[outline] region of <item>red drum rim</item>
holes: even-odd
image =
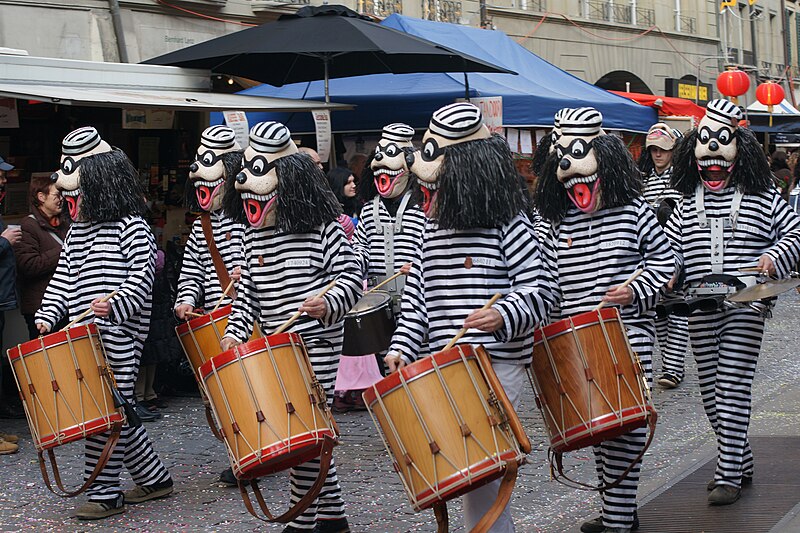
[[[27,342],[23,343],[8,350],[8,355],[11,361],[18,359],[21,355],[24,357],[42,350],[42,344],[47,349],[67,342],[68,338],[73,341],[88,337],[90,335],[98,335],[97,326],[93,323],[73,327],[65,331],[58,331]]]
[[[498,478],[502,475],[506,463],[513,461],[519,464],[526,457],[521,452],[511,449],[503,452],[498,456],[488,458],[472,464],[466,468],[447,477],[438,484],[438,495],[433,489],[429,488],[414,495],[416,501],[411,504],[415,509],[420,511],[428,508],[440,501],[446,501],[458,497]]]
[[[176,328],[177,333],[181,336],[187,334],[190,330],[193,331],[197,330],[211,323],[213,317],[215,322],[231,314],[232,308],[232,304],[230,304],[221,307],[215,311],[192,319],[186,322],[179,324]]]
[[[44,436],[39,439],[35,439],[37,448],[42,449],[47,449],[52,448],[78,440],[102,432],[108,431],[114,423],[120,422],[124,419],[117,411],[110,415],[97,418],[77,425],[62,429],[58,434],[51,434]]]
[[[234,361],[238,358],[242,358],[254,355],[266,349],[267,345],[274,349],[293,344],[298,345],[302,345],[302,338],[297,333],[280,333],[280,334],[263,337],[247,342],[213,357],[200,366],[198,370],[201,379],[205,380],[216,370]]]
[[[567,452],[587,447],[611,439],[647,424],[647,418],[656,412],[652,405],[645,405],[626,408],[619,412],[608,413],[590,421],[588,425],[581,424],[573,427],[564,432],[564,437],[559,432],[550,437],[550,447],[557,452]]]
[[[281,471],[311,459],[319,455],[325,436],[337,439],[336,434],[330,428],[323,428],[313,431],[295,435],[288,439],[278,441],[240,459],[233,465],[233,469],[239,479],[250,479],[274,472]],[[298,458],[303,458],[302,462],[298,462]]]
[[[412,381],[415,377],[433,370],[433,361],[435,360],[439,366],[451,363],[461,358],[460,351],[463,351],[465,358],[477,358],[473,346],[469,344],[461,344],[453,347],[446,351],[442,351],[424,358],[404,367],[399,371],[392,374],[376,383],[371,387],[365,390],[363,394],[365,402],[371,405],[376,401],[376,392],[381,397],[401,385],[401,375],[407,382]]]
[[[538,343],[542,341],[543,333],[546,338],[550,338],[570,330],[572,326],[579,327],[599,323],[598,314],[605,320],[614,320],[619,318],[619,310],[613,306],[596,311],[589,311],[563,319],[548,325],[542,328],[536,328],[534,331],[534,343]]]

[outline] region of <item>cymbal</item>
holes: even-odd
[[[787,278],[789,279],[772,280],[742,289],[731,295],[727,299],[734,302],[749,302],[777,296],[796,287],[800,286],[800,279],[796,278]]]

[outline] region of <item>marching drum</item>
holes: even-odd
[[[646,425],[655,414],[641,366],[629,343],[626,331],[616,308],[609,308],[580,314],[535,330],[533,358],[531,368],[537,404],[541,411],[550,439],[550,447],[557,454],[597,444]]]
[[[381,430],[382,438],[413,507],[417,511],[441,504],[511,472],[516,476],[517,466],[523,462],[531,447],[483,348],[459,345],[411,364],[383,379],[364,392],[364,400],[377,427]]]
[[[326,393],[315,377],[301,336],[293,333],[283,333],[250,341],[212,358],[200,367],[199,372],[202,386],[220,423],[221,430],[235,476],[239,479],[249,480],[292,467],[319,456],[326,438],[337,439],[338,430],[327,406]]]
[[[103,346],[96,325],[88,324],[43,336],[8,350],[8,355],[39,458],[43,476],[48,488],[52,489],[44,465],[43,451],[48,450],[58,487],[69,496],[78,494],[88,487],[105,465],[116,442],[124,420],[113,374],[108,367]],[[95,471],[79,490],[70,492],[62,487],[52,448],[108,431],[112,433]]]
[[[232,306],[228,304],[211,313],[200,316],[177,326],[175,330],[186,355],[190,362],[195,373],[200,366],[213,357],[221,353],[220,341],[224,336]],[[255,323],[251,340],[263,337],[259,327]]]
[[[351,310],[345,317],[343,346],[342,353],[349,356],[358,356],[378,353],[388,348],[393,334],[396,328],[396,321],[391,296],[388,292],[380,291],[374,291],[365,295]]]

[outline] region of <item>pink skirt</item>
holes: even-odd
[[[339,391],[358,390],[369,388],[375,383],[383,378],[380,372],[374,355],[354,356],[348,356],[342,355],[340,361],[335,386],[335,390]]]

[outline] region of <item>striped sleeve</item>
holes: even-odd
[[[143,219],[136,217],[126,224],[120,236],[121,250],[128,267],[128,275],[119,287],[117,295],[110,299],[112,322],[119,325],[128,321],[132,316],[141,314],[150,298],[154,281],[156,249],[154,238],[149,227]]]
[[[428,319],[425,298],[423,263],[419,252],[413,261],[402,295],[400,316],[402,317],[393,336],[391,345],[388,353],[398,354],[407,364],[417,360],[417,354],[421,353],[422,347],[428,333]]]
[[[682,198],[673,210],[665,228],[665,231],[668,237],[673,251],[675,262],[675,269],[676,273],[680,272],[683,268],[684,264],[682,230],[683,219],[684,199]]]
[[[374,224],[372,212],[372,203],[367,203],[362,209],[359,216],[359,223],[356,228],[355,235],[352,241],[352,245],[358,261],[363,279],[368,276],[370,257],[370,235],[372,232],[368,230]]]
[[[667,284],[674,274],[675,270],[675,256],[666,235],[658,222],[654,213],[644,201],[638,204],[637,242],[642,258],[642,263],[640,267],[645,271],[629,285],[632,289],[635,296],[635,303],[639,314],[643,314],[657,305],[661,289]]]
[[[323,267],[327,272],[333,275],[337,282],[324,296],[327,306],[327,312],[321,321],[326,327],[343,320],[345,316],[355,304],[361,296],[363,283],[360,269],[355,254],[346,237],[343,228],[336,220],[322,228],[322,237],[321,241],[324,260]]]
[[[543,236],[541,242],[542,267],[543,275],[547,278],[549,292],[547,294],[549,300],[547,303],[548,316],[546,322],[551,321],[552,317],[560,315],[560,304],[562,297],[561,290],[561,286],[559,282],[557,238],[557,227],[551,224]],[[537,232],[539,231],[539,227],[537,227]]]
[[[203,284],[206,277],[205,267],[202,262],[198,240],[198,232],[202,231],[200,225],[199,219],[194,222],[191,233],[185,247],[178,285],[178,292],[175,305],[187,304],[196,307],[202,305]]]
[[[777,277],[788,277],[800,260],[800,218],[787,202],[775,191],[773,193],[771,225],[771,231],[776,242],[766,253],[774,261]]]
[[[69,248],[70,244],[69,237],[62,248],[56,269],[45,291],[40,307],[35,315],[35,322],[40,322],[46,324],[50,331],[58,321],[67,316],[70,287],[71,281],[73,278],[70,274]]]
[[[551,299],[548,278],[543,268],[540,247],[533,224],[525,216],[517,216],[503,229],[501,241],[502,252],[507,266],[511,290],[507,296],[494,305],[504,319],[504,327],[494,333],[495,338],[502,343],[529,334],[534,327],[547,318]]]
[[[242,238],[242,249],[245,255],[241,269],[241,277],[237,285],[237,296],[232,305],[232,309],[225,332],[225,337],[230,337],[241,343],[246,342],[252,333],[252,327],[256,319],[260,314],[260,303],[252,276],[250,261],[254,259],[248,255],[253,251],[251,243],[254,230],[246,229]]]

